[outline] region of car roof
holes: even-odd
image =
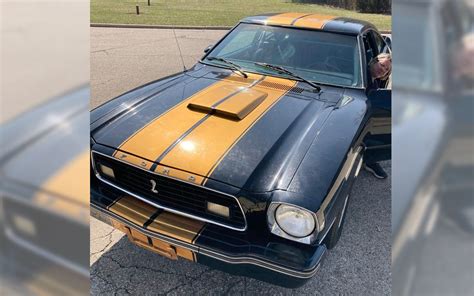
[[[344,17],[340,17],[328,15],[304,13],[299,13],[290,12],[286,13],[277,13],[265,14],[247,17],[239,21],[242,23],[249,23],[281,26],[305,28],[346,34],[359,35],[368,28],[377,29],[374,25],[368,22]]]

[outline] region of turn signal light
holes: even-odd
[[[212,213],[228,218],[230,217],[230,211],[228,207],[214,203],[210,202],[207,202],[207,210]]]
[[[103,174],[109,177],[114,178],[115,178],[114,172],[112,168],[109,167],[102,164],[100,164],[100,169]]]

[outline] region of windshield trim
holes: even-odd
[[[365,53],[363,45],[362,35],[358,35],[357,37],[357,41],[359,52],[360,69],[361,73],[360,72],[361,78],[361,87],[365,89],[366,88],[368,87],[368,82],[367,71],[364,71],[365,67],[364,68],[364,64],[368,66],[368,62],[366,61],[366,57],[364,53]]]

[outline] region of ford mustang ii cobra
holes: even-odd
[[[109,101],[91,112],[91,203],[93,215],[126,233],[131,241],[145,248],[172,259],[188,259],[230,272],[253,277],[291,287],[299,286],[316,274],[326,250],[334,247],[340,237],[352,184],[365,157],[390,147],[390,90],[375,89],[367,67],[369,61],[380,53],[390,50],[374,26],[363,21],[310,14],[286,13],[245,18],[216,44],[207,48],[204,56],[192,69],[147,84]]]

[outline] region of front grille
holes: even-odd
[[[126,190],[162,207],[170,209],[199,218],[208,222],[240,230],[244,230],[246,226],[244,215],[238,203],[237,199],[231,196],[188,183],[156,174],[101,154],[93,153],[95,166],[102,179],[104,179],[122,189]],[[228,207],[230,214],[228,218],[217,215],[207,211],[207,202],[213,202]],[[100,173],[98,168],[100,163],[114,169],[115,179]],[[153,193],[151,190],[152,186],[150,180],[155,180],[158,194]]]

